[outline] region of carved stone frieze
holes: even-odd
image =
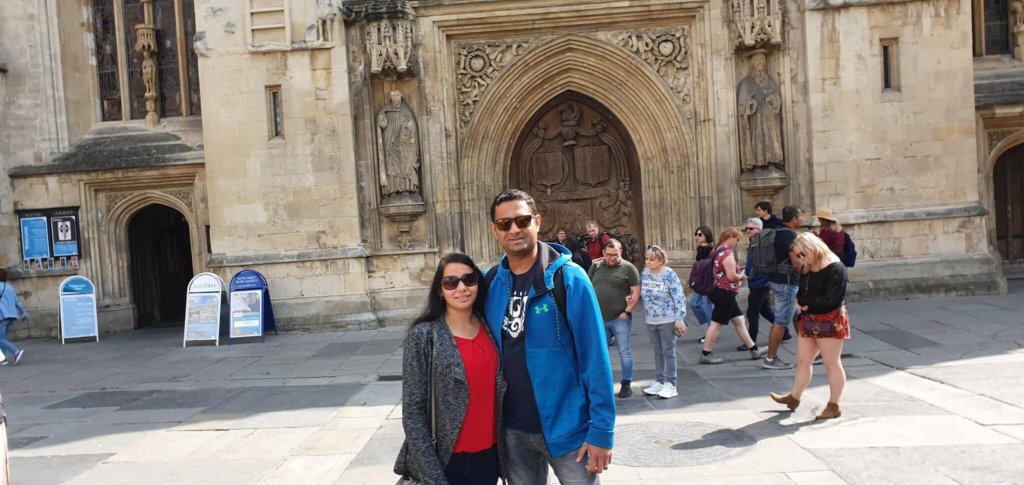
[[[653,68],[681,98],[684,104],[690,104],[692,97],[691,91],[690,66],[689,29],[683,27],[678,28],[620,32],[613,33],[610,40],[631,52]]]
[[[1015,132],[1012,130],[991,130],[987,132],[988,153],[992,153],[1000,142],[1001,142],[1009,136]]]
[[[782,2],[778,0],[730,0],[728,7],[728,13],[735,45],[742,48],[761,48],[780,45],[782,41]]]
[[[506,67],[528,50],[531,41],[507,41],[503,42],[487,42],[456,45],[456,68],[459,127],[464,128],[472,119],[475,108],[486,90]]]

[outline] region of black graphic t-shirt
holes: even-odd
[[[536,278],[542,277],[542,269],[538,262],[526,273],[513,276],[512,290],[502,325],[502,340],[504,373],[508,386],[503,405],[503,423],[510,428],[531,433],[542,433],[541,425],[533,388],[526,362],[525,336],[525,323],[527,312],[528,296]]]

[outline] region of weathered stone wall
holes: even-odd
[[[239,2],[223,0],[196,1],[200,75],[203,95],[204,131],[213,256],[209,264],[225,276],[247,266],[265,272],[273,292],[277,316],[290,328],[314,327],[329,321],[361,324],[372,319],[367,286],[366,251],[362,248],[354,164],[345,38],[339,17],[331,33],[336,44],[314,48],[296,42],[303,36],[293,28],[291,46],[250,46],[247,39],[248,17]],[[283,99],[283,137],[270,139],[270,119],[266,87],[280,86]],[[304,26],[316,22],[315,12],[291,11]]]
[[[854,5],[811,5],[806,13],[814,208],[831,208],[856,240],[861,262],[851,274],[854,289],[870,296],[908,296],[921,293],[999,291],[1005,287],[987,244],[987,221],[979,199],[978,164],[972,71],[971,6],[967,0],[920,1]],[[896,89],[883,89],[881,39],[897,39],[895,66],[899,80]]]
[[[14,166],[46,163],[56,154],[67,147],[67,133],[63,111],[62,88],[56,27],[56,0],[9,0],[0,3],[0,64],[6,64],[7,74],[0,74],[0,266],[5,267],[20,263],[18,221],[13,212],[13,194],[7,173]]]

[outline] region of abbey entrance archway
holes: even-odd
[[[520,132],[513,152],[509,175],[510,185],[526,190],[536,197],[539,212],[543,215],[541,234],[542,239],[554,239],[559,228],[576,235],[585,233],[584,223],[589,220],[597,221],[601,228],[618,235],[634,256],[641,253],[637,250],[642,246],[642,206],[638,157],[631,138],[616,116],[595,100],[576,92],[568,91],[552,99],[539,109]]]

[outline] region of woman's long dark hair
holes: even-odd
[[[714,243],[715,239],[711,229],[707,226],[701,226],[696,230],[703,234],[705,238],[707,244],[714,247]]]
[[[441,282],[447,265],[453,263],[463,264],[471,268],[472,272],[476,273],[478,280],[477,295],[473,305],[473,312],[483,315],[486,292],[484,277],[481,271],[470,257],[461,253],[452,253],[440,259],[433,278],[424,310],[410,325],[409,331],[419,323],[433,321],[443,316],[446,310],[446,304],[442,296]]]

